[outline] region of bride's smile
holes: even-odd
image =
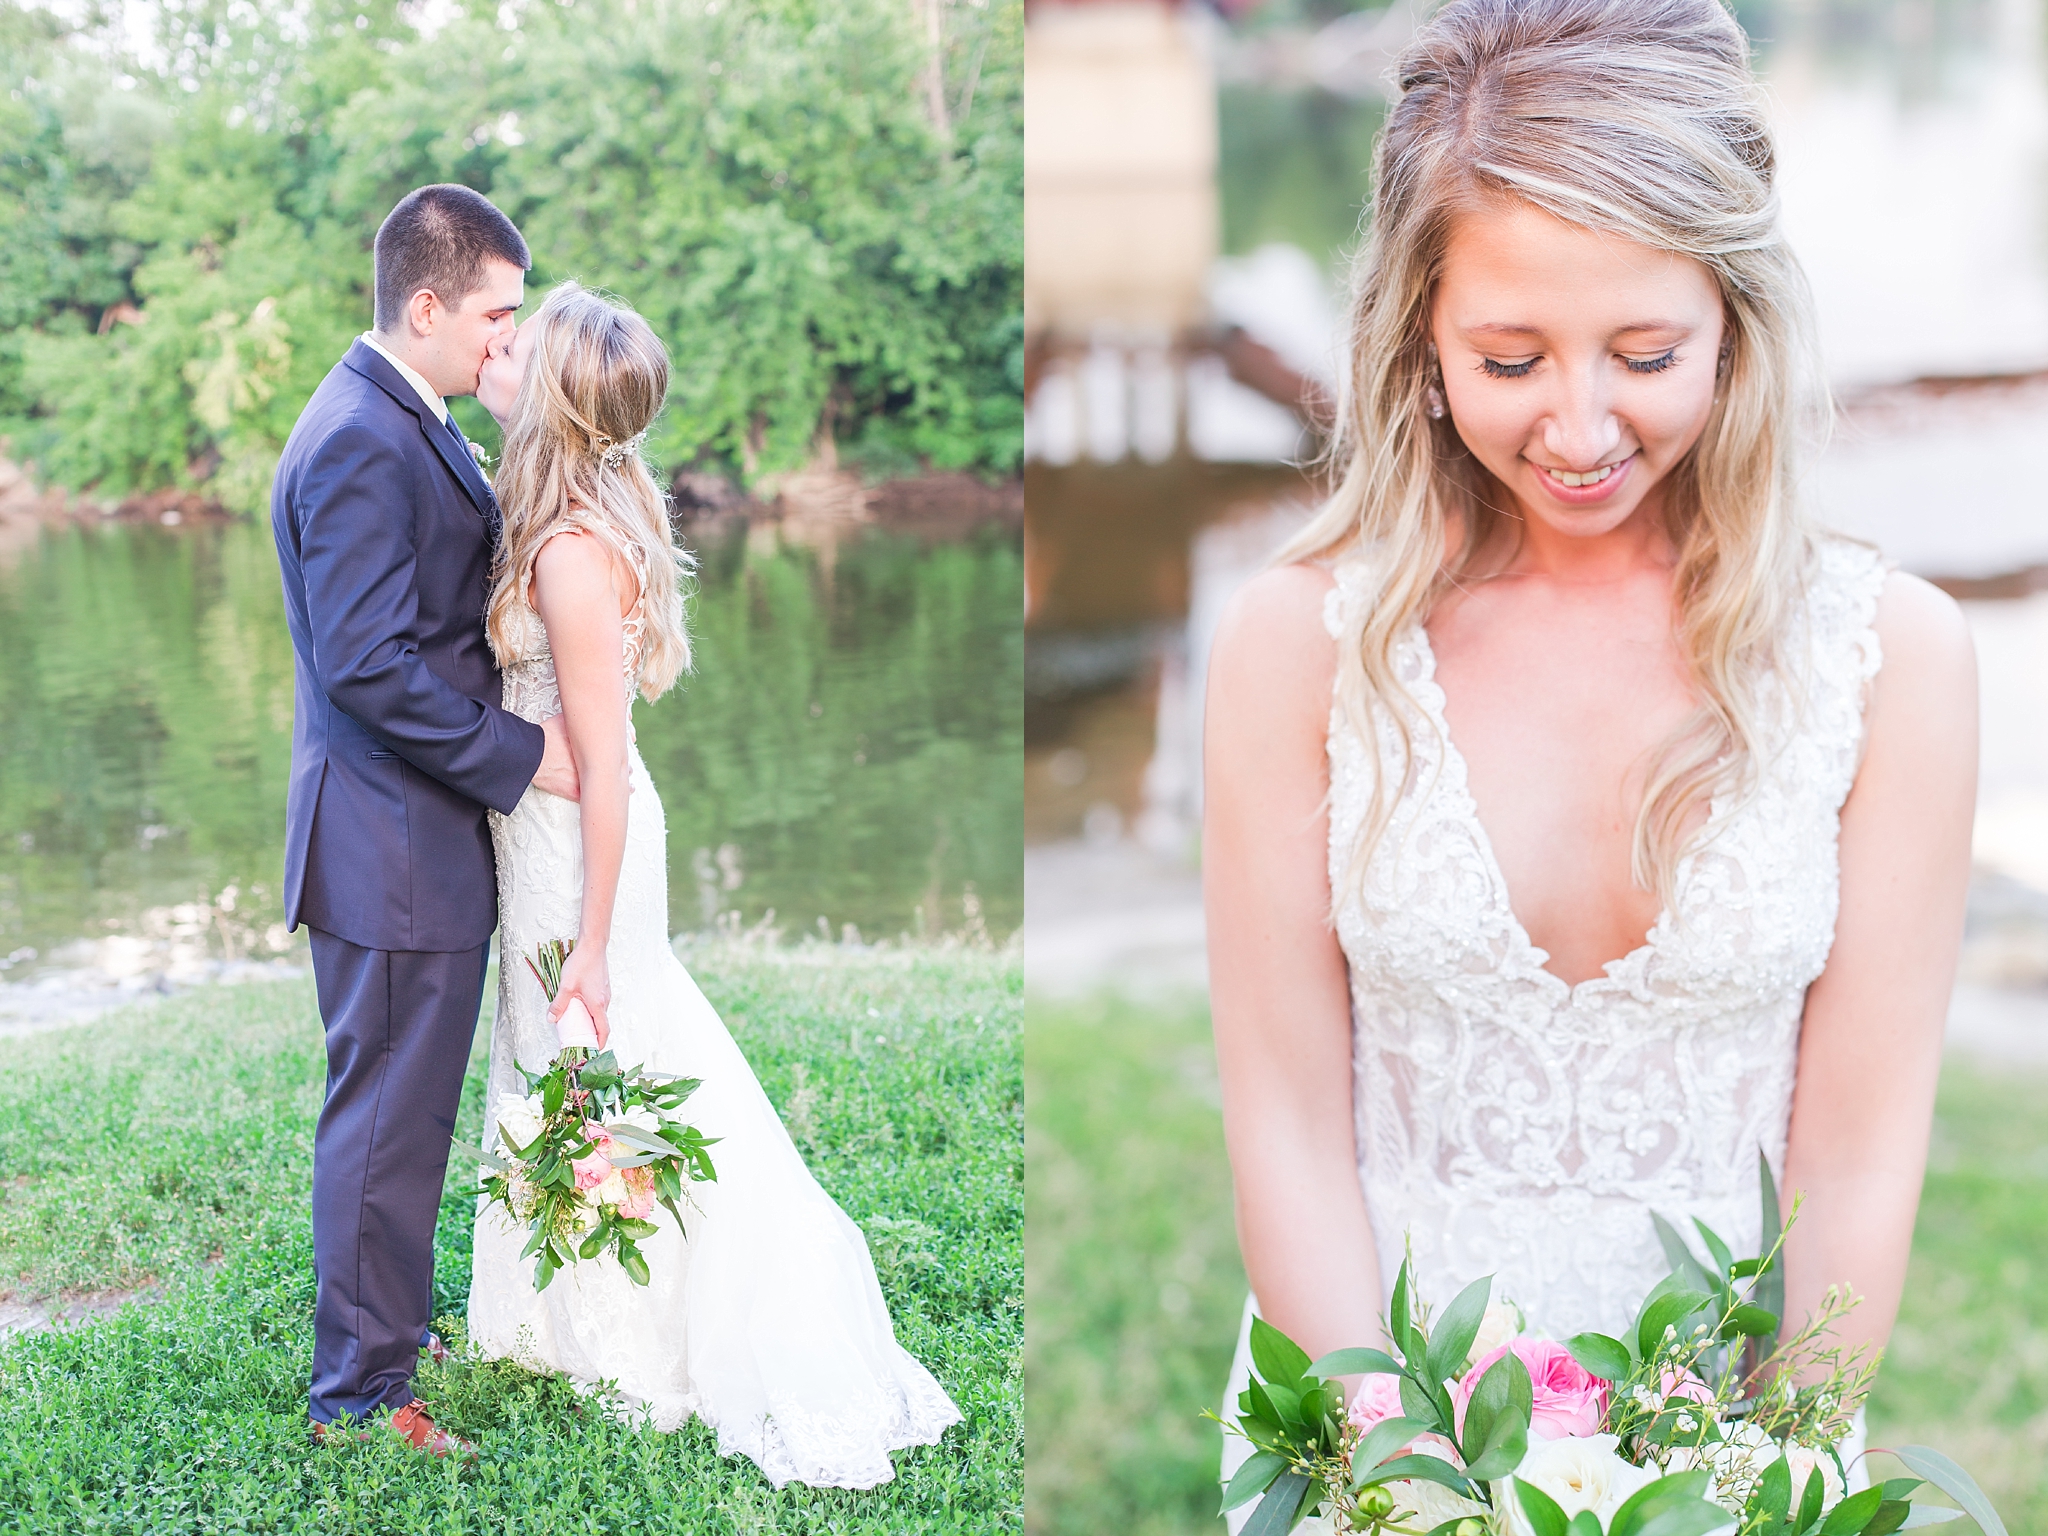
[[[1724,321],[1722,300],[1711,274],[1699,262],[1572,225],[1523,202],[1479,208],[1459,216],[1447,245],[1431,323],[1450,420],[1462,442],[1502,487],[1536,539],[1548,531],[1582,540],[1609,534],[1642,510],[1657,511],[1661,481],[1696,445],[1712,414]]]

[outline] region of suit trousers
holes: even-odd
[[[405,1406],[431,1306],[434,1237],[459,1099],[480,1006],[489,945],[452,953],[374,950],[309,927],[328,1062],[325,1099],[316,1130],[313,1177],[313,1232],[317,1293],[309,1416],[319,1422]]]

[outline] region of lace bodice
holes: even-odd
[[[1354,1101],[1361,1176],[1389,1290],[1408,1237],[1424,1294],[1438,1304],[1487,1272],[1552,1335],[1625,1327],[1638,1300],[1667,1270],[1648,1212],[1685,1225],[1697,1215],[1746,1254],[1759,1240],[1757,1149],[1782,1170],[1805,992],[1829,958],[1838,906],[1838,816],[1861,757],[1864,697],[1881,661],[1872,619],[1885,572],[1875,552],[1843,542],[1825,544],[1791,654],[1805,659],[1803,676],[1765,679],[1766,753],[1752,795],[1715,801],[1700,841],[1679,867],[1673,901],[1637,950],[1576,987],[1555,976],[1516,918],[1449,732],[1428,635],[1418,626],[1397,646],[1397,672],[1411,694],[1412,768],[1359,888],[1344,885],[1376,776],[1400,751],[1388,704],[1376,706],[1370,742],[1335,708],[1329,725],[1330,855],[1337,931],[1348,962],[1354,1019]],[[1340,565],[1324,619],[1341,644],[1353,640],[1373,589],[1368,565]]]
[[[509,618],[509,651],[500,661],[503,680],[502,707],[522,718],[537,722],[560,712],[560,696],[553,658],[542,619],[521,593],[514,599]],[[647,577],[644,551],[635,540],[605,539],[609,546],[621,552],[633,569],[640,593],[622,622],[624,680],[629,702],[639,685],[639,664],[646,621]],[[588,520],[577,517],[547,535],[550,539],[572,531],[600,534]]]

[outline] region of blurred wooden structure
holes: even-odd
[[[1204,320],[1204,288],[1219,244],[1215,73],[1197,23],[1176,6],[1156,0],[1034,4],[1028,12],[1025,45],[1025,322],[1031,350],[1039,356],[1104,340],[1128,346],[1167,346]]]

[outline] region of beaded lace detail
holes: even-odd
[[[812,1177],[736,1043],[668,944],[665,816],[636,746],[628,751],[633,795],[607,959],[612,986],[610,1046],[624,1063],[703,1079],[687,1117],[714,1138],[718,1182],[694,1186],[687,1236],[662,1212],[656,1236],[642,1241],[652,1284],[637,1288],[609,1257],[573,1266],[536,1294],[532,1260],[519,1257],[525,1238],[495,1206],[481,1211],[475,1232],[470,1335],[485,1351],[565,1373],[576,1386],[669,1430],[696,1415],[716,1430],[721,1453],[749,1455],[771,1481],[866,1489],[892,1478],[891,1450],[934,1441],[962,1416],[935,1378],[898,1345],[863,1235]],[[541,1071],[560,1048],[540,985],[517,959],[580,929],[583,864],[577,804],[530,787],[510,816],[490,813],[499,884],[499,974],[484,1135],[492,1145],[501,1105],[526,1093],[519,1068]],[[534,722],[559,711],[560,690],[541,619],[522,601],[511,618],[517,654],[504,666],[503,706]],[[644,614],[639,604],[627,619],[624,687],[635,691]]]
[[[1334,708],[1329,729],[1330,855],[1337,932],[1348,961],[1354,1020],[1354,1096],[1361,1179],[1376,1233],[1386,1295],[1408,1240],[1425,1296],[1438,1304],[1487,1272],[1552,1335],[1621,1328],[1666,1267],[1648,1214],[1702,1219],[1746,1253],[1759,1241],[1757,1150],[1782,1169],[1805,991],[1827,962],[1839,903],[1838,816],[1861,759],[1864,697],[1881,661],[1872,619],[1886,573],[1875,551],[1833,540],[1824,545],[1792,654],[1807,658],[1803,677],[1766,679],[1762,699],[1768,745],[1749,796],[1716,799],[1696,849],[1680,863],[1673,900],[1639,948],[1575,987],[1555,975],[1517,920],[1448,729],[1429,638],[1419,626],[1398,643],[1395,666],[1413,704],[1376,704],[1370,741]],[[1407,707],[1414,755],[1390,824],[1357,885],[1343,885],[1379,771],[1401,759],[1390,707]],[[1354,640],[1374,586],[1369,566],[1355,560],[1337,567],[1324,622],[1341,644]]]
[[[502,659],[503,707],[527,720],[540,720],[560,712],[560,698],[552,656],[542,619],[522,596],[513,603],[508,623],[512,645],[508,656]],[[639,664],[646,623],[647,574],[644,551],[637,541],[606,538],[607,545],[622,552],[633,569],[640,593],[622,623],[624,680],[629,700],[639,687]],[[605,538],[591,523],[575,517],[548,535],[548,540],[569,532],[589,532]]]

